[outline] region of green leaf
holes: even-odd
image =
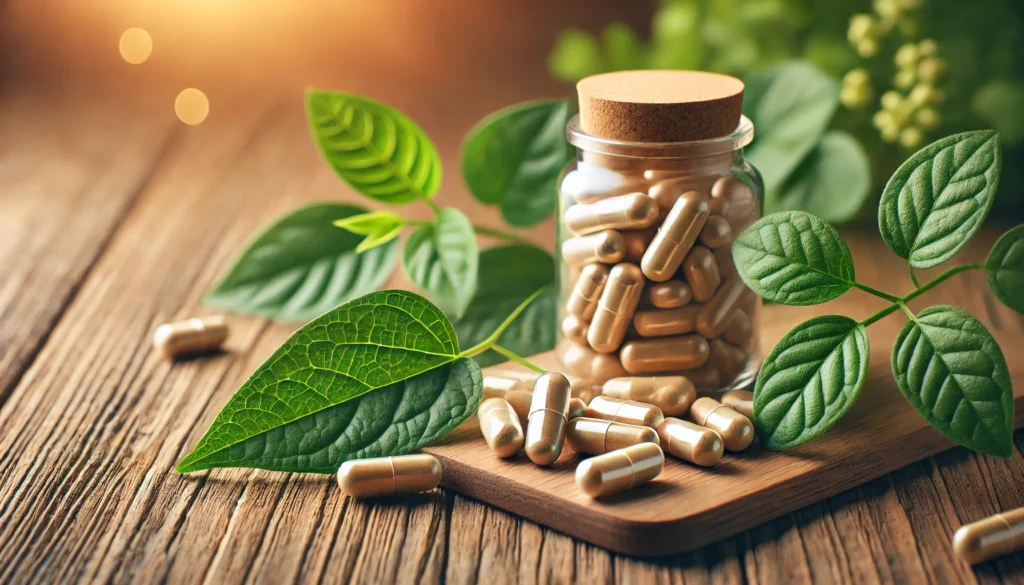
[[[399,111],[377,101],[351,94],[321,90],[306,90],[307,113],[314,139],[324,157],[341,178],[359,193],[383,203],[400,204],[430,199],[440,186],[442,178],[441,160],[435,146],[419,126]]]
[[[333,227],[334,222],[365,214],[364,208],[336,203],[318,203],[297,210],[279,219],[249,244],[222,281],[202,298],[206,304],[228,310],[290,321],[306,321],[350,299],[378,288],[391,275],[398,258],[396,242],[387,242],[363,254],[359,254],[360,236]]]
[[[908,323],[896,338],[892,355],[892,369],[900,390],[910,403],[934,427],[951,440],[980,452],[1005,457],[1012,455],[1013,409],[1013,395],[1009,373],[1002,353],[996,342],[982,324],[962,309],[950,306],[936,306],[924,310]]]
[[[947,261],[959,251],[977,231],[991,208],[1001,169],[1001,154],[996,131],[985,130],[961,133],[944,138],[925,147],[913,155],[899,167],[886,186],[879,205],[879,223],[881,234],[890,248],[916,268],[930,268]]]
[[[845,316],[825,315],[801,323],[782,338],[767,356],[757,378],[754,399],[754,422],[763,446],[771,450],[783,450],[793,448],[819,437],[843,417],[859,396],[865,381],[869,359],[869,343],[864,326]]]
[[[839,85],[831,78],[806,62],[795,61],[786,63],[766,71],[761,71],[745,78],[744,112],[753,121],[758,136],[747,152],[747,159],[761,171],[769,200],[773,198],[789,176],[819,142],[838,105]]]
[[[460,347],[451,324],[438,308],[419,295],[405,291],[389,290],[371,293],[342,305],[303,326],[257,369],[228,402],[194,450],[178,466],[178,472],[196,471],[239,458],[239,449],[247,452],[260,445],[270,453],[286,452],[279,441],[306,440],[293,434],[282,434],[285,426],[307,418],[305,423],[287,430],[308,428],[308,417],[353,400],[372,391],[405,381],[455,361]],[[267,441],[249,440],[266,435]],[[420,387],[410,381],[409,391]],[[272,436],[276,439],[273,445],[268,442]]]
[[[405,220],[393,212],[379,211],[349,217],[333,222],[335,226],[356,234],[367,236],[356,248],[356,252],[360,253],[384,244],[396,238],[405,224]]]
[[[517,226],[531,226],[550,215],[556,203],[558,178],[563,168],[574,158],[574,150],[565,139],[565,128],[572,111],[568,100],[560,99],[522,103],[498,111],[481,120],[468,134],[462,149],[462,171],[469,190],[482,203],[500,205],[503,217],[511,224]]]
[[[471,359],[459,359],[453,363],[441,366],[276,427],[200,459],[182,462],[179,473],[211,468],[240,467],[304,473],[335,473],[343,462],[352,459],[401,455],[430,444],[443,437],[474,413],[482,397],[482,375],[479,366]]]
[[[459,317],[464,312],[474,293],[478,269],[478,252],[473,228],[468,219],[455,208],[444,208],[439,213],[436,223],[422,226],[412,233],[405,243],[403,261],[406,271],[414,283],[428,292],[447,311]]]
[[[993,247],[985,264],[989,277],[990,287],[997,298],[1007,306],[1019,313],[1024,314],[1024,225],[1019,225],[1002,235]]]
[[[563,31],[559,34],[555,42],[555,46],[548,58],[547,62],[548,70],[553,77],[566,81],[574,82],[591,75],[607,71],[599,43],[592,33],[579,29],[571,28]]]
[[[769,214],[746,229],[733,244],[733,256],[738,272],[747,286],[766,300],[789,305],[813,305],[837,298],[849,290],[855,281],[853,259],[847,244],[831,224],[807,212],[792,211]]]
[[[869,160],[865,151],[851,135],[843,131],[829,131],[794,172],[783,187],[771,211],[799,209],[817,215],[830,222],[844,222],[854,219],[868,199],[871,180]]]
[[[463,317],[454,322],[455,329],[464,346],[471,347],[486,339],[514,309],[535,291],[554,282],[555,270],[554,261],[550,253],[523,243],[489,248],[480,253],[480,266],[475,297]],[[554,349],[556,312],[556,290],[552,287],[531,303],[500,337],[497,343],[524,357]],[[484,367],[506,361],[504,357],[491,350],[475,358]]]

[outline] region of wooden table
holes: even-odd
[[[171,365],[151,349],[150,335],[158,323],[204,313],[197,300],[262,224],[303,201],[353,197],[318,159],[306,135],[299,97],[280,103],[250,103],[213,117],[198,128],[184,128],[169,116],[138,115],[123,105],[83,104],[68,96],[47,103],[10,91],[0,102],[0,583],[91,582],[187,583],[396,582],[410,583],[543,582],[829,583],[1024,582],[1024,554],[969,568],[951,555],[950,536],[959,525],[1024,503],[1024,433],[1018,431],[1013,458],[1004,460],[955,449],[688,555],[651,561],[615,555],[447,491],[405,499],[356,501],[343,497],[330,477],[233,470],[178,477],[172,467],[193,445],[240,383],[293,329],[257,319],[234,317],[226,355]],[[968,273],[944,285],[931,300],[951,299],[996,324],[1008,360],[1021,360],[1022,320],[989,298],[982,274]],[[870,233],[849,232],[859,273],[869,284],[900,291],[909,285],[905,272]],[[452,187],[440,199],[459,202],[474,218],[494,222],[493,211],[481,209]],[[877,306],[854,291],[839,309],[862,317]],[[901,325],[896,316],[879,324],[876,335],[889,336]],[[446,160],[453,160],[458,135],[440,140]],[[797,318],[815,309],[777,309],[776,318]],[[994,234],[988,233],[967,255],[983,255]],[[537,242],[551,245],[550,225],[537,230]]]

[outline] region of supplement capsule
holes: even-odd
[[[599,353],[585,345],[573,343],[565,339],[557,341],[555,350],[558,361],[571,374],[589,379],[592,383],[599,384],[608,379],[628,375],[616,355]]]
[[[582,398],[572,398],[570,401],[567,417],[570,422],[574,419],[584,416],[587,404]]]
[[[686,413],[696,397],[695,387],[689,379],[680,375],[675,376],[647,376],[614,378],[604,383],[602,393],[604,397],[640,402],[657,406],[666,416],[680,416]]]
[[[595,313],[600,296],[606,284],[609,273],[609,268],[601,264],[589,264],[584,266],[571,292],[565,308],[570,315],[574,315],[585,321],[589,321]]]
[[[485,441],[493,453],[500,458],[507,458],[515,455],[524,446],[524,436],[522,427],[517,414],[510,404],[502,398],[490,398],[482,402],[477,412],[481,431]]]
[[[721,279],[716,261],[711,251],[703,246],[694,246],[682,264],[682,270],[692,291],[694,300],[699,303],[704,303],[711,299],[714,293],[721,283]]]
[[[351,460],[343,463],[337,473],[338,484],[344,493],[352,497],[388,496],[421,492],[437,488],[442,478],[442,471],[440,463],[434,456],[427,454],[408,455]]]
[[[593,318],[588,329],[587,340],[593,349],[602,353],[607,353],[618,349],[624,338],[640,298],[645,281],[639,267],[633,264],[623,263],[612,268],[609,275],[608,282],[603,291]]]
[[[599,419],[639,426],[656,427],[664,418],[662,411],[658,407],[651,404],[602,396],[597,396],[591,400],[585,412],[586,417]]]
[[[625,244],[625,252],[624,261],[635,264],[639,264],[642,260],[643,255],[646,251],[657,232],[657,228],[649,228],[644,230],[634,231],[622,232]]]
[[[703,307],[697,318],[696,331],[708,339],[718,338],[724,332],[735,313],[735,309],[745,296],[752,293],[744,284],[738,276],[734,276],[728,280],[717,290],[712,298]]]
[[[960,527],[953,536],[953,550],[960,559],[972,565],[1006,554],[1024,549],[1024,508],[1017,508]]]
[[[692,176],[677,176],[660,181],[648,189],[648,194],[663,214],[667,214],[672,208],[676,202],[685,192],[694,191],[694,182]],[[645,175],[650,171],[646,171]]]
[[[563,217],[565,226],[573,235],[580,236],[603,230],[612,230],[642,229],[652,225],[657,218],[658,210],[653,200],[644,193],[633,193],[627,195],[605,198],[592,203],[573,205],[566,210]]]
[[[711,467],[715,465],[721,460],[724,450],[724,444],[719,434],[712,430],[693,423],[675,418],[665,418],[663,422],[657,426],[657,430],[664,450],[677,457],[694,464],[706,467]]]
[[[727,220],[723,217],[719,215],[711,215],[707,220],[703,229],[699,237],[700,242],[709,249],[717,249],[727,245],[732,242],[732,230]]]
[[[745,310],[737,309],[735,312],[721,338],[737,347],[746,347],[748,343],[753,338],[753,323]]]
[[[504,398],[510,392],[515,390],[532,388],[532,379],[528,382],[518,378],[510,376],[498,375],[485,375],[483,378],[483,401],[492,398]]]
[[[748,359],[748,354],[742,349],[732,345],[720,339],[713,339],[709,344],[709,355],[707,364],[710,368],[718,370],[728,380],[732,380],[739,376],[747,365]]]
[[[721,386],[721,373],[717,370],[706,364],[705,365],[695,369],[686,370],[684,374],[697,388],[704,390],[718,390]]]
[[[625,194],[644,190],[648,183],[640,176],[631,176],[618,173],[598,165],[585,162],[579,162],[576,169],[567,173],[562,182],[560,192],[571,197],[581,203],[590,203],[607,197]]]
[[[161,351],[167,358],[172,359],[212,352],[219,349],[228,336],[228,327],[223,315],[213,315],[208,317],[190,319],[161,325],[155,329],[153,340],[154,346]]]
[[[624,369],[633,374],[653,373],[695,369],[701,367],[707,361],[709,354],[709,345],[703,337],[696,335],[685,335],[680,336],[646,339],[629,341],[623,344],[620,354],[621,363]]]
[[[721,401],[723,405],[731,408],[744,416],[752,422],[754,421],[753,408],[753,392],[742,390],[734,390],[724,393]]]
[[[623,491],[654,479],[663,471],[664,455],[659,445],[654,443],[642,443],[583,460],[576,468],[575,481],[580,490],[592,497],[598,497]]]
[[[569,423],[566,438],[575,451],[586,454],[597,455],[645,442],[652,443],[660,443],[657,432],[649,427],[633,425],[592,418],[581,417],[573,419]]]
[[[560,456],[565,436],[568,410],[571,394],[571,386],[569,380],[561,374],[554,372],[549,372],[540,376],[535,383],[533,396],[528,417],[525,445],[526,454],[535,464],[545,466],[554,463]]]
[[[647,299],[650,304],[657,308],[668,309],[681,307],[688,304],[692,298],[692,292],[689,286],[684,282],[680,280],[671,280],[661,283],[650,283],[646,289]]]
[[[617,263],[623,259],[625,254],[625,243],[621,234],[613,230],[607,230],[590,235],[569,239],[564,242],[561,249],[563,260],[570,266],[579,266],[596,262],[611,264]]]
[[[700,425],[713,430],[721,436],[726,449],[733,452],[742,451],[750,445],[754,438],[754,428],[750,420],[732,409],[711,398],[705,397],[696,400],[691,407],[689,415],[690,420]]]
[[[659,337],[689,333],[695,330],[697,316],[703,307],[695,305],[690,305],[673,309],[652,309],[637,311],[633,320],[633,326],[637,333],[644,337]]]
[[[720,276],[724,280],[728,280],[737,274],[734,261],[732,254],[732,247],[723,247],[714,250],[714,254]]]
[[[668,281],[673,276],[690,250],[702,230],[709,213],[708,199],[694,190],[681,195],[675,203],[642,259],[641,266],[644,275],[656,282]]]
[[[526,428],[531,405],[532,404],[533,394],[532,390],[517,389],[509,392],[504,398],[516,414],[520,422],[522,428]]]
[[[739,233],[755,220],[759,212],[759,204],[750,187],[739,179],[733,176],[726,176],[717,180],[713,185],[711,191],[712,200],[717,199],[724,202],[718,214],[722,215],[729,223],[733,233]]]
[[[562,332],[564,337],[576,343],[582,343],[586,342],[587,334],[589,325],[579,317],[574,315],[569,315],[562,320]]]

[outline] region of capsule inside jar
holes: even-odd
[[[644,193],[634,193],[625,195],[603,199],[590,203],[575,205],[569,208],[564,215],[564,221],[567,229],[575,235],[580,236],[603,230],[617,230],[640,229],[648,227],[657,219],[657,207],[652,199]]]
[[[615,266],[611,271],[606,285],[602,293],[595,313],[587,332],[587,341],[592,348],[599,352],[606,353],[616,350],[621,345],[643,290],[644,279],[639,267],[624,262]]]
[[[671,279],[684,260],[702,230],[709,212],[708,199],[697,191],[683,193],[676,201],[642,259],[641,266],[644,275],[656,282],[662,282]]]
[[[639,376],[616,378],[606,381],[602,389],[602,395],[608,398],[641,402],[657,406],[665,416],[680,416],[686,413],[696,397],[696,391],[692,382],[684,376],[677,375],[673,376]]]

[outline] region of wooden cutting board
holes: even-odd
[[[889,371],[890,344],[903,322],[889,317],[869,330],[872,344],[871,361],[867,384],[850,413],[823,438],[786,453],[763,452],[755,445],[742,454],[728,454],[716,468],[702,469],[668,456],[663,473],[654,482],[596,501],[579,492],[573,480],[578,457],[567,444],[560,459],[550,468],[535,467],[522,453],[510,460],[496,459],[476,432],[450,438],[444,444],[424,449],[441,459],[445,487],[613,551],[643,556],[667,555],[692,550],[740,532],[950,448],[952,444],[933,429],[902,398]],[[1020,320],[998,318],[1008,313],[971,311],[989,325],[1006,354],[1015,387],[1015,429],[1024,426],[1024,360],[1019,349],[1022,338]],[[762,338],[768,348],[794,324],[820,313],[821,309],[773,306],[764,310]],[[558,369],[552,353],[531,357],[542,368]],[[862,301],[859,311],[832,311],[856,315],[872,308]],[[503,365],[489,368],[489,372],[522,368]]]

